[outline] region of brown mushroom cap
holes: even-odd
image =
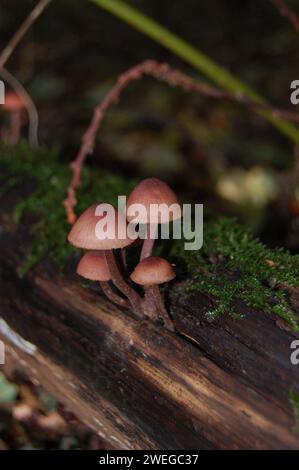
[[[108,231],[106,228],[102,238],[98,238],[96,231],[97,223],[106,215],[101,215],[97,216],[95,213],[97,207],[101,206],[101,204],[94,204],[82,213],[73,226],[68,236],[68,241],[73,245],[77,247],[92,250],[105,250],[121,248],[129,245],[134,241],[127,237],[123,238],[118,238],[118,231],[121,230],[121,233],[126,233],[126,218],[111,206],[111,209],[114,214],[113,220],[108,221]]]
[[[85,254],[81,259],[77,267],[76,273],[89,280],[100,281],[109,281],[111,278],[110,272],[108,267],[104,253],[100,251],[90,251]]]
[[[164,182],[156,178],[149,178],[144,180],[134,188],[128,199],[127,205],[127,209],[134,204],[140,204],[144,206],[147,212],[146,216],[142,214],[138,215],[138,223],[143,224],[151,222],[150,217],[150,204],[163,204],[169,206],[175,204],[181,206],[178,198],[172,189]],[[182,214],[181,208],[177,207],[174,211],[170,213],[161,214],[159,218],[159,223],[164,223],[181,218]],[[134,215],[127,215],[128,221],[136,220]]]
[[[22,99],[18,94],[13,91],[10,91],[6,93],[5,98],[5,102],[4,107],[9,110],[12,111],[14,111],[19,110],[24,108],[24,103]]]
[[[176,275],[171,264],[166,260],[160,257],[151,256],[142,260],[136,267],[130,277],[135,283],[146,286],[147,285],[155,285],[164,283],[174,279]]]

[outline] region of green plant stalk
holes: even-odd
[[[234,76],[227,70],[213,61],[202,52],[155,21],[131,6],[120,0],[92,0],[92,2],[108,11],[137,29],[144,34],[147,35],[183,59],[223,88],[230,92],[241,93],[254,100],[261,103],[266,102],[264,98],[247,85]],[[296,143],[299,143],[299,129],[293,124],[281,118],[274,116],[273,113],[266,111],[258,111],[278,129]]]

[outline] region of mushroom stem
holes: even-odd
[[[159,315],[162,317],[165,327],[169,330],[173,332],[175,329],[172,321],[166,308],[163,300],[161,294],[159,287],[156,284],[154,285],[145,286],[145,296],[144,300],[145,306],[145,310],[149,312],[147,313],[151,318],[155,318]],[[156,312],[153,316],[153,311]]]
[[[145,315],[155,321],[158,317],[158,312],[157,305],[155,300],[155,296],[152,293],[150,287],[152,286],[144,286],[144,293],[145,293],[143,301],[143,308]]]
[[[155,241],[156,234],[158,229],[158,224],[147,224],[146,233],[146,237],[144,240],[140,256],[140,261],[150,256],[151,256],[153,249]]]
[[[21,112],[18,108],[17,110],[12,110],[10,113],[10,127],[9,140],[10,144],[14,145],[18,143],[20,139],[21,125]]]
[[[105,294],[109,299],[110,300],[118,305],[125,307],[129,307],[129,303],[127,299],[121,297],[113,291],[111,287],[107,281],[100,281],[100,284],[102,289]]]
[[[110,272],[112,280],[116,286],[129,300],[132,306],[134,312],[139,318],[143,318],[142,307],[142,299],[139,295],[131,286],[127,284],[119,270],[115,258],[114,254],[112,250],[104,250],[105,255],[106,259]]]

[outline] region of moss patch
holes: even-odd
[[[43,257],[48,254],[61,268],[75,250],[65,241],[71,226],[67,223],[63,201],[66,196],[66,190],[70,181],[71,173],[68,165],[61,164],[58,160],[57,152],[42,148],[34,150],[23,142],[16,148],[0,146],[0,164],[7,168],[9,176],[1,189],[1,193],[21,183],[27,175],[36,181],[36,187],[30,196],[17,204],[14,211],[15,220],[19,221],[23,215],[28,214],[38,217],[38,222],[31,227],[34,238],[32,247],[20,270],[21,275],[27,271]],[[85,208],[95,202],[107,201],[116,204],[118,194],[126,194],[134,187],[134,182],[126,182],[121,178],[106,172],[95,171],[85,168],[83,175],[83,183],[78,192],[78,202],[77,210],[80,214]]]
[[[178,260],[178,269],[185,265],[192,279],[185,288],[189,292],[200,291],[209,293],[215,297],[218,306],[208,314],[214,317],[226,312],[236,316],[234,305],[235,299],[241,299],[249,306],[261,309],[265,312],[274,313],[288,321],[294,329],[299,330],[299,317],[293,310],[289,303],[288,294],[280,286],[299,286],[299,256],[292,256],[285,251],[268,249],[232,219],[223,217],[216,219],[211,217],[205,220],[204,229],[204,245],[200,251],[184,251],[183,241],[174,241],[169,256]],[[16,148],[0,147],[0,164],[6,167],[9,175],[1,191],[5,190],[20,183],[27,174],[36,181],[36,187],[29,197],[16,205],[15,212],[16,221],[26,213],[38,216],[38,222],[32,226],[34,237],[33,245],[21,269],[22,274],[47,254],[62,267],[74,250],[65,240],[70,227],[66,221],[63,203],[71,176],[69,166],[59,163],[56,152],[41,148],[34,151],[23,142]],[[106,172],[85,168],[83,182],[78,194],[79,204],[77,208],[78,214],[91,204],[98,201],[116,203],[118,195],[128,194],[136,182],[126,181],[122,178]]]
[[[299,330],[299,316],[294,313],[288,301],[288,294],[278,286],[299,286],[299,255],[293,256],[281,249],[272,250],[266,247],[260,242],[247,230],[231,218],[221,217],[216,220],[207,220],[204,224],[204,243],[201,251],[193,252],[184,251],[182,243],[174,245],[173,252],[176,256],[183,257],[187,264],[188,269],[192,277],[192,281],[187,288],[188,292],[200,291],[209,293],[218,299],[218,306],[210,315],[215,317],[225,312],[235,315],[234,304],[235,299],[241,299],[249,306],[260,309],[269,313],[275,313],[290,323],[294,329]]]

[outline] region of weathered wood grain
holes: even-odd
[[[9,355],[15,361],[52,393],[65,403],[112,447],[120,449],[136,449],[283,448],[299,448],[299,435],[293,431],[294,421],[289,399],[290,387],[299,384],[299,369],[290,364],[290,343],[296,337],[285,324],[275,318],[237,303],[237,309],[245,315],[245,320],[236,320],[226,315],[211,323],[206,321],[205,310],[211,308],[213,300],[201,293],[187,297],[178,282],[169,294],[170,307],[177,329],[176,335],[148,321],[138,321],[128,312],[120,310],[102,298],[99,289],[84,289],[74,275],[60,275],[47,259],[20,280],[17,273],[28,239],[28,227],[25,222],[17,226],[12,222],[10,205],[8,200],[2,207],[0,241],[0,294],[1,316],[12,330],[11,335],[1,333]],[[36,353],[28,354],[16,344],[15,333],[36,346]]]

